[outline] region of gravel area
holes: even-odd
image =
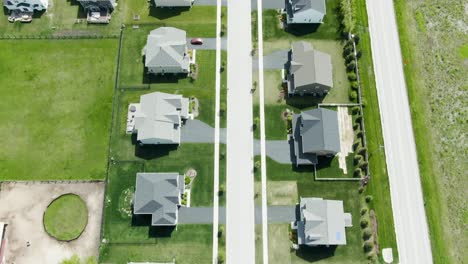
[[[55,264],[75,254],[82,257],[98,256],[104,189],[104,183],[36,183],[29,182],[25,183],[1,183],[0,188],[0,222],[8,223],[6,234],[7,241],[6,258],[6,264]],[[87,203],[89,215],[86,229],[78,239],[70,242],[60,242],[50,237],[43,228],[43,214],[49,203],[59,196],[66,193],[74,193],[80,196]]]

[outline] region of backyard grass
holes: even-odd
[[[360,40],[357,48],[362,52],[362,56],[359,61],[360,77],[362,90],[363,102],[365,102],[364,112],[367,142],[367,148],[369,152],[369,166],[371,179],[364,193],[373,196],[373,200],[370,206],[375,212],[378,223],[378,241],[380,248],[392,248],[395,261],[398,261],[398,256],[391,202],[388,177],[385,159],[385,152],[381,150],[384,143],[382,133],[377,93],[373,68],[372,57],[368,27],[366,4],[366,0],[352,0],[352,6],[356,21],[356,34],[360,36]]]
[[[165,157],[159,158],[153,162],[135,161],[126,161],[116,162],[110,166],[106,199],[105,218],[103,229],[103,237],[108,241],[101,246],[101,262],[108,263],[127,263],[127,261],[168,261],[175,257],[178,263],[206,263],[211,259],[212,235],[212,225],[179,225],[176,229],[151,227],[150,216],[146,217],[142,216],[136,217],[131,214],[122,215],[122,211],[131,211],[131,204],[125,205],[130,208],[121,208],[120,197],[125,194],[125,190],[134,190],[137,172],[176,172],[183,173],[189,168],[194,168],[198,174],[193,182],[191,194],[191,206],[212,206],[212,160],[210,155],[198,155],[194,158],[192,153],[209,153],[213,150],[212,145],[193,145],[183,147]]]
[[[346,162],[347,174],[345,174],[343,170],[339,167],[338,157],[336,156],[332,158],[324,157],[318,157],[318,162],[316,174],[316,178],[353,178],[353,175],[355,167],[353,160],[355,155],[351,152],[346,158]]]
[[[0,133],[4,136],[0,137],[0,180],[46,180],[69,179],[101,179],[105,178],[114,75],[117,50],[117,40],[8,40],[0,42],[0,96],[2,100],[0,107],[0,118],[3,124],[0,128]]]
[[[432,252],[434,263],[462,263],[468,259],[467,247],[468,239],[466,228],[467,220],[466,191],[468,187],[466,179],[467,163],[462,161],[466,160],[467,146],[465,142],[467,107],[467,94],[466,69],[467,47],[466,24],[463,19],[466,15],[466,4],[455,1],[406,1],[396,0],[395,7],[403,58],[405,75],[411,110],[427,219],[431,238]]]
[[[86,204],[78,195],[72,194],[65,194],[56,199],[49,205],[44,214],[44,228],[49,235],[61,241],[69,241],[78,238],[84,230],[87,224],[88,218],[88,212]]]
[[[296,184],[297,191],[293,191],[289,192],[289,198],[285,192],[278,192],[276,187],[272,189],[277,193],[281,193],[286,195],[269,195],[268,204],[279,204],[284,203],[291,204],[292,199],[298,202],[300,197],[319,197],[327,199],[343,200],[345,212],[350,212],[353,217],[353,227],[346,229],[347,241],[347,245],[327,248],[323,247],[315,248],[302,248],[298,251],[290,251],[291,242],[289,241],[288,224],[270,224],[268,229],[269,237],[269,254],[270,263],[286,264],[291,263],[308,263],[312,262],[323,263],[363,263],[365,260],[365,255],[362,250],[359,222],[359,214],[361,203],[358,193],[359,184],[355,182],[328,182],[314,181],[313,176],[313,167],[296,169],[291,165],[286,165],[278,164],[267,157],[268,179],[269,187],[280,184],[287,183],[287,185]]]

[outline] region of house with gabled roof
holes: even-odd
[[[177,95],[159,92],[154,92],[140,96],[140,104],[133,103],[129,107],[129,120],[127,120],[127,130],[137,134],[137,139],[140,144],[180,144],[181,130],[182,125],[189,117],[189,99],[181,96],[183,95]]]
[[[292,223],[293,229],[297,230],[298,245],[315,246],[319,246],[323,245],[327,246],[334,245],[346,245],[346,236],[345,227],[352,227],[352,218],[350,213],[344,213],[343,205],[343,201],[335,200],[325,200],[322,198],[307,198],[301,197],[299,206],[300,216],[298,220]]]
[[[340,144],[338,120],[338,116],[336,111],[331,110],[324,108],[316,108],[318,109],[309,110],[293,115],[292,124],[292,139],[294,142],[294,153],[296,166],[303,165],[310,165],[319,163],[318,162],[317,156],[329,156],[337,154],[340,150]]]
[[[133,207],[135,215],[152,215],[151,226],[173,226],[177,224],[178,220],[178,211],[181,204],[181,196],[183,193],[185,188],[184,181],[184,176],[177,173],[137,173],[134,202]]]
[[[190,59],[188,53],[186,35],[186,31],[171,27],[161,27],[151,31],[147,38],[146,46],[143,49],[143,54],[145,57],[145,66],[147,69],[148,73],[157,74],[165,74],[169,73],[174,74],[178,74],[189,73],[190,67]]]
[[[323,23],[323,19],[326,13],[326,7],[325,0],[287,0],[286,3],[286,19],[287,24],[318,24]]]
[[[289,60],[286,65],[287,71],[287,79],[288,95],[303,95],[307,94],[317,96],[322,96],[328,93],[333,86],[333,69],[331,61],[331,56],[323,52],[314,49],[310,43],[302,41],[292,43],[292,47],[289,54]]]
[[[10,11],[17,11],[31,13],[35,11],[42,11],[47,9],[49,5],[48,0],[3,0],[3,4],[5,8],[6,8]]]

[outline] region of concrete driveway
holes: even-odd
[[[178,220],[178,224],[213,224],[213,207],[182,207],[179,209]],[[278,205],[274,206],[268,206],[268,223],[289,223],[296,220],[297,214],[297,206],[293,205]],[[226,207],[219,207],[219,224],[226,224]],[[255,209],[255,224],[262,224],[262,220],[261,207],[257,206]]]
[[[1,183],[0,194],[0,221],[8,224],[6,233],[7,245],[6,251],[7,263],[27,264],[31,263],[42,264],[54,264],[59,263],[65,258],[69,258],[75,254],[81,257],[98,256],[104,191],[105,183],[72,183],[66,184],[25,182],[27,183]],[[76,193],[85,201],[88,208],[88,222],[85,230],[79,238],[70,242],[60,242],[50,236],[44,231],[43,222],[43,214],[50,202],[59,196],[68,193]],[[30,246],[26,246],[29,241]]]
[[[187,38],[187,45],[188,49],[203,50],[216,50],[216,38],[204,38],[200,37],[203,39],[203,44],[201,45],[192,45],[191,43],[191,39],[194,38],[198,38],[196,37],[190,37],[192,38]],[[221,38],[221,49],[223,50],[227,50],[227,39],[225,38]]]
[[[264,69],[266,70],[273,69],[283,69],[288,60],[288,50],[280,50],[263,56]],[[258,70],[258,61],[258,57],[254,59],[254,70]]]
[[[285,7],[285,0],[263,0],[263,10],[272,9],[284,9]],[[195,6],[216,6],[216,0],[195,0],[194,5]],[[257,10],[257,0],[251,0],[251,9],[253,10]],[[227,0],[222,0],[222,6],[227,6]]]

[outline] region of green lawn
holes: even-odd
[[[4,123],[0,128],[0,133],[4,136],[0,137],[0,180],[40,180],[71,179],[101,179],[105,177],[113,87],[117,49],[117,40],[17,40],[15,41],[0,41],[0,96],[2,100],[0,107],[0,119]]]
[[[356,32],[360,37],[358,48],[363,53],[359,63],[363,101],[365,102],[364,112],[367,142],[367,147],[370,154],[369,164],[371,180],[364,193],[373,196],[373,201],[370,205],[371,209],[375,209],[378,223],[378,241],[381,248],[389,247],[393,249],[394,260],[398,260],[398,256],[391,203],[389,185],[384,152],[379,150],[384,145],[383,141],[380,116],[377,93],[373,68],[372,58],[365,0],[352,0],[352,7],[355,13],[356,25]]]
[[[285,165],[279,164],[267,158],[267,174],[269,184],[275,183],[294,182],[297,184],[297,192],[290,191],[291,198],[298,202],[300,197],[321,197],[325,199],[330,199],[343,200],[345,212],[350,212],[353,217],[353,227],[346,229],[347,241],[347,246],[340,246],[335,249],[331,248],[312,248],[302,249],[296,253],[295,251],[290,251],[290,245],[287,224],[282,225],[272,224],[269,225],[269,254],[270,263],[286,264],[289,263],[308,263],[312,262],[323,263],[363,263],[365,260],[365,255],[362,250],[361,246],[362,240],[360,235],[359,218],[359,214],[361,203],[361,198],[358,194],[358,190],[359,184],[355,182],[322,182],[313,180],[313,167],[306,167],[298,169],[292,167],[292,165]],[[285,197],[278,195],[269,196],[269,204],[279,204],[274,199],[279,199],[280,203],[284,203]]]
[[[465,28],[452,21],[462,21],[466,16],[464,9],[466,3],[454,1],[403,1],[397,0],[395,4],[396,13],[403,59],[405,76],[410,104],[426,212],[431,241],[434,263],[464,263],[468,258],[467,250],[468,240],[466,229],[467,220],[466,191],[468,187],[466,176],[468,166],[466,162],[467,146],[464,142],[466,135],[467,97],[466,64],[468,39]]]
[[[343,170],[339,167],[338,157],[336,156],[332,158],[323,157],[319,157],[318,160],[319,164],[317,166],[317,178],[353,178],[353,175],[355,166],[353,161],[354,157],[354,153],[350,153],[346,158],[346,162],[347,174],[345,174]]]
[[[166,156],[153,161],[142,161],[115,162],[110,168],[106,207],[105,206],[104,237],[110,244],[102,244],[101,255],[101,262],[124,263],[128,261],[168,261],[175,257],[178,263],[205,263],[211,259],[212,235],[212,225],[180,225],[171,233],[168,229],[151,227],[149,217],[134,217],[121,213],[132,209],[130,204],[122,204],[121,202],[126,190],[134,191],[137,172],[175,172],[184,173],[189,167],[197,170],[198,174],[193,183],[191,194],[191,205],[196,206],[208,206],[212,204],[212,171],[213,167],[212,156],[212,145],[201,145],[190,144],[183,146]],[[202,153],[207,154],[193,157],[193,153]]]
[[[52,202],[45,211],[43,222],[44,220],[44,227],[47,233],[58,240],[65,241],[69,241],[78,238],[86,227],[88,219],[88,210],[85,202],[78,195],[72,194],[65,194]]]

